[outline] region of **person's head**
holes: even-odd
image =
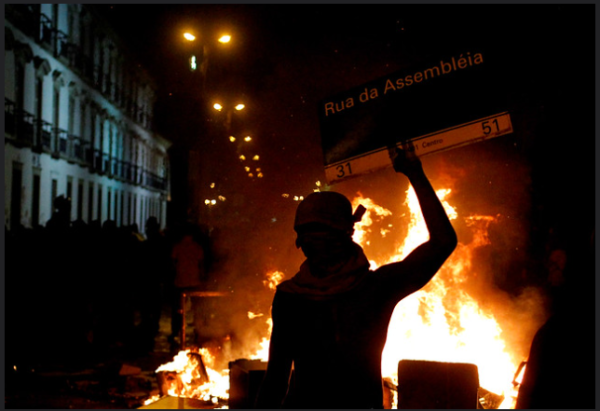
[[[147,219],[145,226],[145,230],[147,234],[152,235],[159,232],[160,230],[160,223],[159,225],[157,218],[154,216],[152,216]]]
[[[360,210],[353,214],[351,202],[343,195],[335,192],[316,192],[307,196],[299,205],[296,212],[294,228],[297,233],[296,246],[301,248],[310,263],[323,268],[334,266],[346,260],[353,252],[353,245],[352,236],[354,232],[354,223],[359,220],[364,211]]]

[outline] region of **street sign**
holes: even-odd
[[[407,150],[414,151],[419,157],[451,149],[511,133],[513,132],[510,116],[508,112],[504,112],[450,128],[411,139],[406,142],[398,143],[396,147]],[[382,148],[331,164],[325,167],[326,180],[331,183],[387,167],[392,165],[389,154],[389,148]]]
[[[325,99],[319,103],[319,116],[326,177],[329,183],[334,182],[392,165],[387,149],[397,147],[408,147],[407,143],[412,141],[416,155],[421,156],[454,148],[513,132],[512,126],[504,96],[505,86],[501,68],[504,56],[479,48],[436,58],[425,60],[404,69]]]

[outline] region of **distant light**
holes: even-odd
[[[188,32],[187,32],[183,34],[184,38],[189,41],[193,41],[197,38],[194,35]]]
[[[260,172],[261,170],[261,168],[256,168],[256,172]]]
[[[246,166],[245,169],[246,172],[250,172],[251,168],[250,170],[250,167]]]
[[[193,71],[195,71],[197,68],[196,56],[192,55],[190,58],[190,69]]]
[[[259,155],[255,155],[253,158],[254,161],[258,161],[259,159]]]
[[[229,139],[231,142],[235,142],[236,140],[237,139],[233,136],[230,136]]]
[[[321,186],[321,182],[320,181],[316,181],[316,183],[315,183],[317,187],[320,187]]]
[[[289,194],[285,193],[283,194],[282,195],[283,198],[288,198],[289,196]]]
[[[210,200],[208,199],[206,199],[205,202],[206,205],[209,205],[210,204]]]
[[[245,107],[245,105],[243,104],[239,104],[235,106],[235,109],[239,111],[244,109]]]
[[[299,201],[299,197],[298,196],[294,196],[294,201]]]
[[[299,197],[300,201],[303,201],[305,199],[303,198],[305,197],[301,196]]]
[[[247,175],[252,178],[254,176],[252,175],[254,174],[250,173]]]
[[[244,155],[240,155],[239,159],[243,161],[246,159]]]
[[[218,198],[220,201],[224,201],[227,199],[223,196],[218,196]]]
[[[249,136],[247,136],[243,139],[247,142],[248,142],[252,140],[253,139]]]
[[[210,188],[214,188],[215,187],[215,183],[214,182],[210,184]]]
[[[263,177],[263,173],[259,172],[257,175],[258,178],[262,178]]]
[[[223,35],[222,37],[217,40],[222,43],[226,43],[230,42],[231,38],[231,36],[229,35]]]
[[[218,111],[220,111],[224,108],[218,103],[215,103],[213,106],[214,109]]]
[[[214,198],[212,201],[211,199],[211,204],[214,205],[216,204],[216,200]]]

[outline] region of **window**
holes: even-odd
[[[137,196],[138,195],[134,194],[133,203],[133,213],[132,224],[137,224]]]
[[[34,172],[33,178],[32,195],[32,204],[31,208],[32,218],[32,227],[34,228],[39,225],[40,201],[40,176],[39,172]]]
[[[128,193],[128,203],[127,216],[128,214],[127,223],[128,225],[132,224],[132,194],[130,193]]]
[[[75,24],[75,11],[73,7],[72,6],[68,6],[67,10],[68,32],[69,43],[74,43],[74,38],[75,38],[74,34]]]
[[[112,207],[112,197],[111,188],[107,188],[107,220],[112,220],[111,205]]]
[[[51,190],[51,200],[50,205],[51,215],[54,214],[54,199],[58,196],[57,189],[57,179],[52,179]]]
[[[98,188],[97,193],[98,191],[97,200],[97,218],[101,224],[102,222],[102,186],[99,184],[98,183]]]
[[[25,85],[25,67],[23,63],[19,62],[16,65],[16,69],[15,73],[16,79],[15,87],[16,109],[20,110],[24,109],[25,93],[24,87]]]
[[[43,77],[37,77],[35,81],[35,95],[34,114],[36,121],[38,121],[36,129],[36,144],[42,144],[42,118],[43,96]]]
[[[74,134],[75,107],[76,106],[75,102],[75,98],[73,96],[69,96],[68,117],[69,115],[68,122],[68,133],[72,135]]]
[[[11,197],[10,224],[10,228],[14,230],[20,225],[21,221],[21,213],[22,185],[22,164],[20,163],[13,162],[12,174]]]
[[[68,199],[72,199],[72,194],[73,178],[69,176],[67,178],[67,192],[66,194]]]
[[[120,221],[119,221],[121,226],[125,225],[124,216],[125,216],[124,211],[124,191],[121,191],[120,200]]]
[[[59,5],[57,4],[53,4],[52,7],[52,22],[53,28],[58,29],[58,21],[59,15],[58,17]]]
[[[77,203],[76,218],[79,220],[83,220],[83,205],[84,185],[83,180],[80,179],[78,183],[77,198]]]
[[[55,140],[54,151],[59,151],[59,133],[58,133],[60,113],[60,89],[55,86],[53,96],[53,124],[55,132]]]
[[[36,77],[35,84],[35,95],[34,114],[37,119],[42,120],[43,95],[43,77]]]
[[[87,214],[88,219],[88,223],[91,223],[93,219],[93,205],[94,187],[94,183],[90,181],[88,191],[88,216]]]

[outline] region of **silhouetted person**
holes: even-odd
[[[564,270],[561,274],[557,269],[549,271],[549,281],[554,288],[552,293],[553,299],[552,313],[549,319],[538,331],[534,337],[516,404],[516,409],[595,409],[595,346],[595,293],[594,238],[592,233],[591,241],[583,246],[574,247],[562,256]]]
[[[413,156],[409,159],[400,151],[393,163],[395,170],[406,175],[416,192],[430,236],[429,240],[418,247],[402,261],[382,266],[373,272],[361,247],[352,241],[353,225],[359,218],[360,210],[353,215],[351,205],[347,198],[335,192],[319,192],[311,194],[299,204],[295,218],[296,242],[307,258],[296,275],[278,286],[272,306],[273,329],[271,339],[267,372],[256,403],[258,408],[383,408],[381,358],[392,312],[399,301],[426,285],[453,251],[457,243],[456,234],[440,202],[423,171],[420,160]],[[288,385],[292,365],[294,370],[293,381]]]
[[[147,239],[141,243],[140,266],[136,287],[138,294],[138,302],[141,320],[138,328],[141,339],[140,343],[142,349],[149,351],[153,350],[155,337],[158,332],[163,300],[162,295],[162,285],[167,281],[171,268],[170,247],[160,228],[157,218],[152,216],[146,221],[145,230]]]
[[[53,231],[57,231],[59,230],[63,231],[67,230],[70,226],[71,203],[71,199],[61,195],[54,199],[53,204],[54,209],[51,217],[46,224],[46,228]]]
[[[171,256],[175,271],[174,286],[173,293],[171,297],[172,307],[172,320],[171,325],[172,331],[169,341],[173,344],[175,336],[180,332],[185,318],[180,311],[181,309],[181,293],[188,291],[201,291],[206,289],[206,274],[205,261],[206,255],[204,247],[199,241],[198,230],[191,224],[186,224],[183,229],[182,237],[173,245]],[[195,299],[192,299],[192,308],[196,317],[201,313],[197,304],[195,304]]]

